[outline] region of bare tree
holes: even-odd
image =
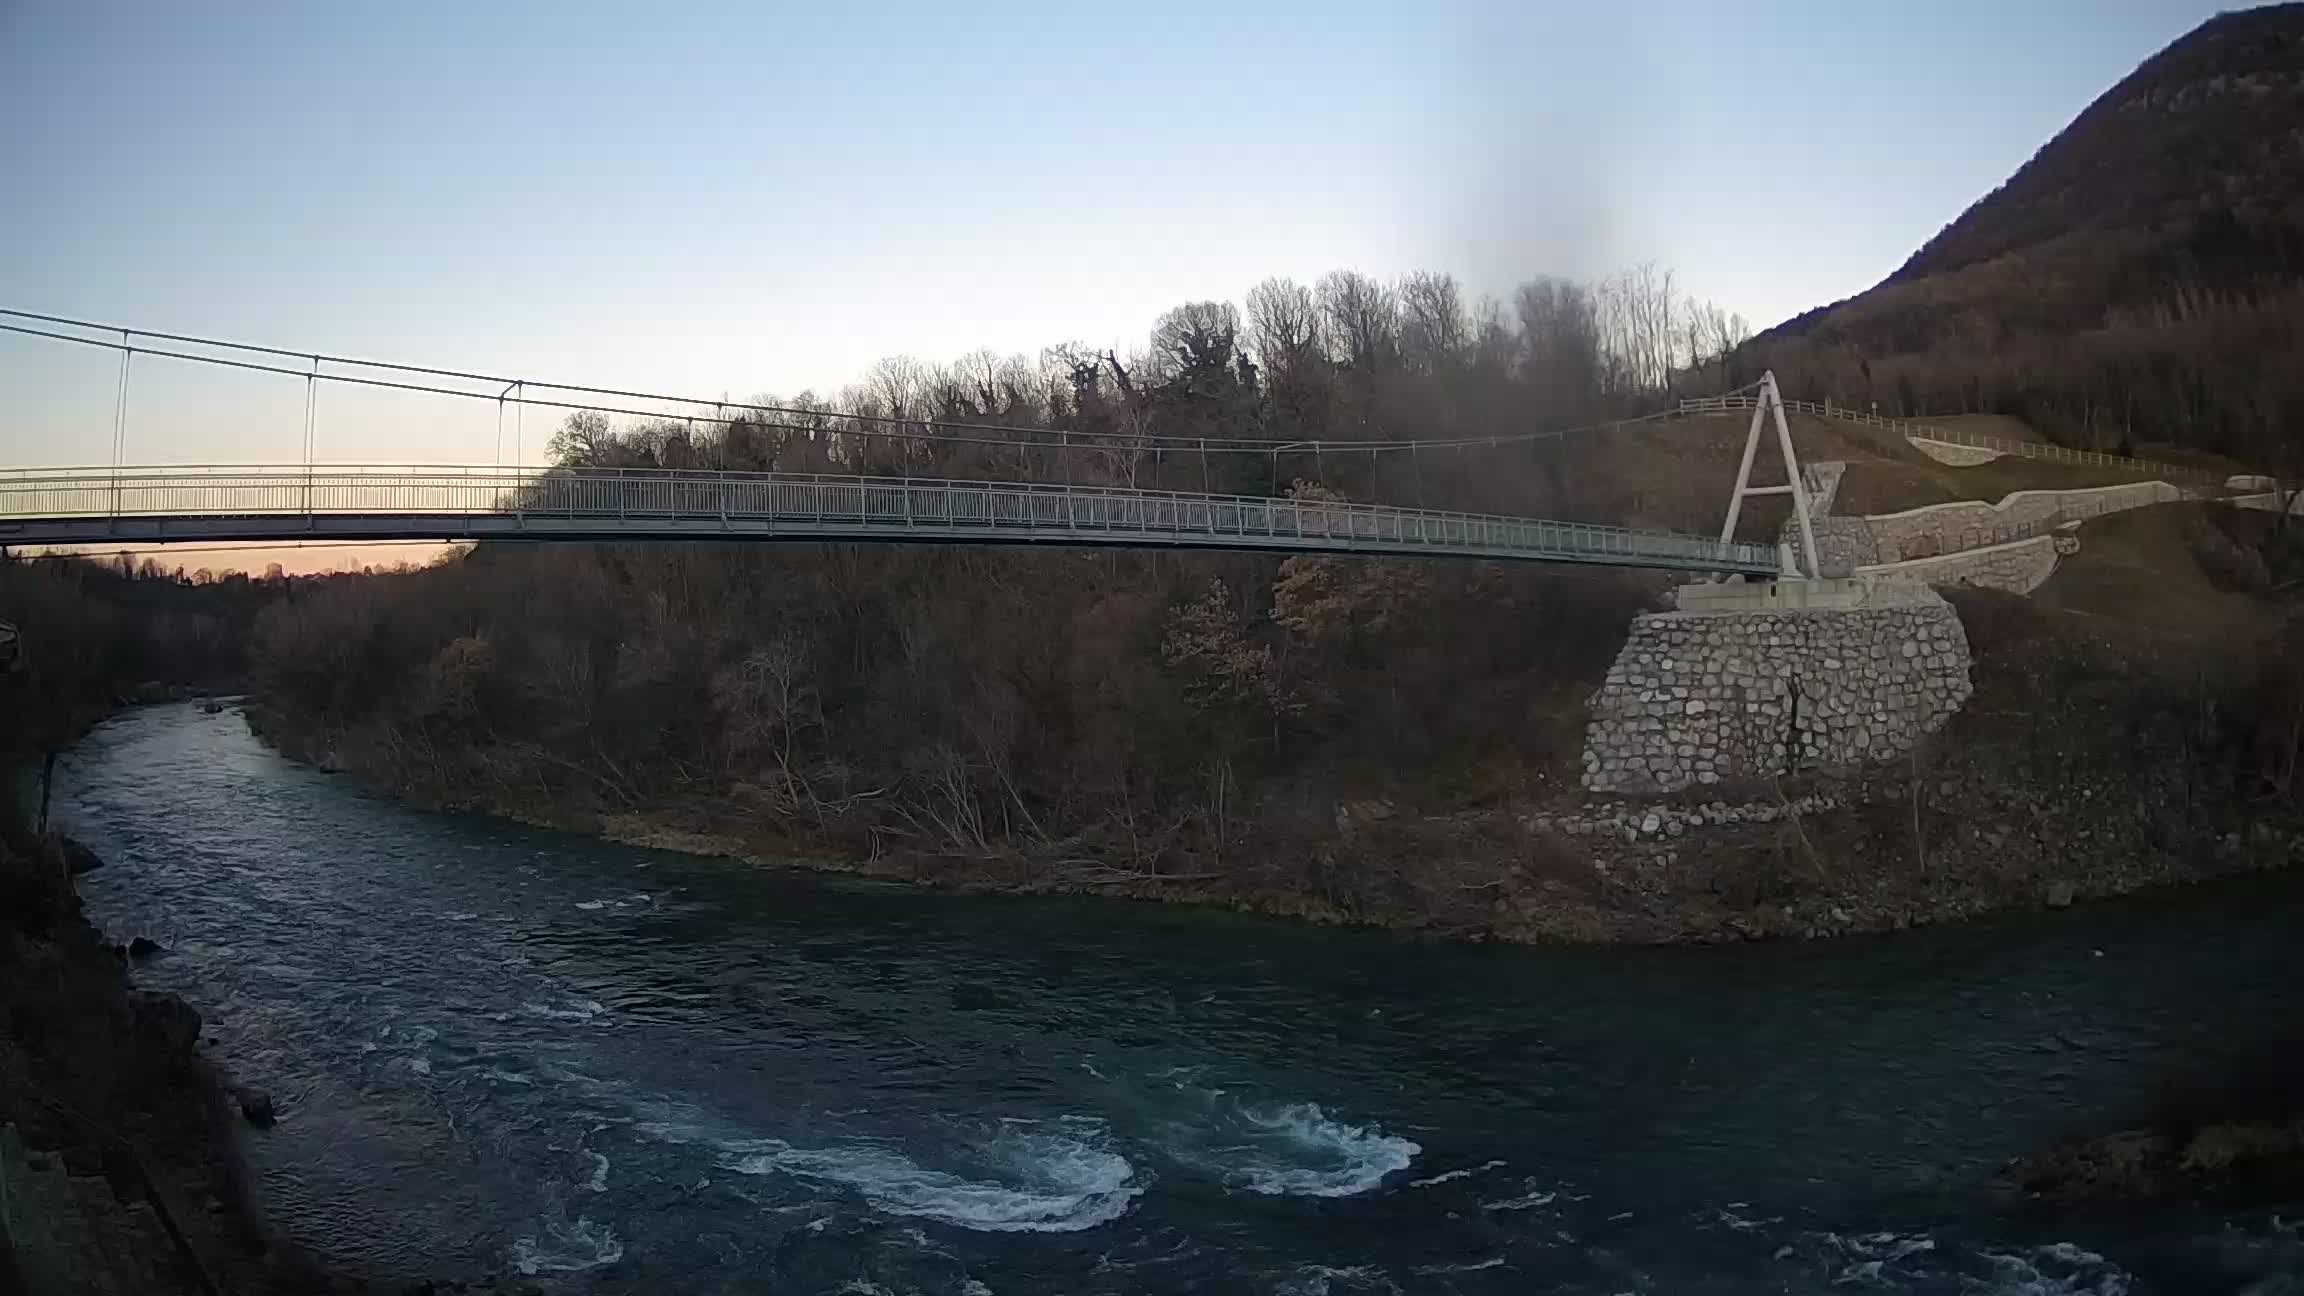
[[[1427,373],[1443,371],[1459,362],[1469,351],[1473,325],[1466,311],[1461,288],[1454,278],[1446,273],[1415,272],[1403,277],[1398,290],[1401,349],[1412,365]]]
[[[1152,358],[1166,377],[1227,375],[1232,369],[1241,327],[1238,309],[1228,302],[1203,301],[1181,305],[1161,315],[1151,334]]]
[[[1582,411],[1595,402],[1604,390],[1605,366],[1599,307],[1591,288],[1548,276],[1522,284],[1514,300],[1520,328],[1522,376],[1536,397],[1539,408],[1554,411]]]
[[[807,645],[794,635],[781,635],[715,674],[711,682],[712,701],[721,713],[726,746],[725,757],[731,772],[741,772],[746,759],[764,753],[775,763],[773,798],[778,814],[792,815],[805,808],[821,816],[821,803],[796,759],[796,746],[803,734],[822,725],[821,711],[812,677]]]
[[[592,466],[604,463],[616,443],[609,415],[596,411],[580,411],[569,414],[549,440],[547,451],[553,462],[570,467]]]
[[[1683,303],[1680,326],[1684,340],[1682,369],[1721,388],[1728,386],[1731,359],[1735,351],[1748,339],[1749,327],[1741,315],[1730,314],[1711,301],[1698,302],[1692,296]]]
[[[1257,284],[1247,295],[1249,345],[1266,372],[1276,378],[1306,378],[1317,358],[1320,338],[1320,310],[1312,290],[1288,278],[1274,277]]]
[[[912,356],[902,355],[882,359],[868,369],[861,383],[847,390],[841,403],[855,419],[855,432],[877,434],[864,436],[863,458],[879,470],[895,469],[905,471],[934,464],[938,449],[930,443],[930,429],[918,423],[930,416],[936,380],[935,371]]]
[[[1327,348],[1332,358],[1366,374],[1381,369],[1396,349],[1399,330],[1398,302],[1393,293],[1375,280],[1352,271],[1336,271],[1322,277],[1317,290]]]
[[[1624,394],[1668,391],[1679,339],[1672,272],[1648,262],[1602,280],[1597,291],[1604,354],[1609,361],[1610,389]]]

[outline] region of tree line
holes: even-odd
[[[2162,296],[2135,303],[2096,302],[2076,317],[2070,303],[2012,309],[2032,271],[2016,256],[1919,281],[1887,284],[1799,331],[1768,335],[1740,351],[1728,368],[1738,380],[1772,367],[1790,395],[1836,401],[1901,417],[1975,413],[2014,414],[2059,443],[2129,455],[2157,446],[2202,450],[2290,478],[2304,466],[2304,282],[2212,290],[2173,282]],[[2096,262],[2084,257],[2071,270],[2071,279],[2083,279]]]
[[[1451,275],[1415,272],[1390,283],[1342,270],[1309,284],[1271,277],[1234,302],[1188,302],[1159,316],[1139,349],[1057,344],[1032,357],[976,351],[943,365],[901,356],[884,359],[835,395],[762,396],[731,419],[624,419],[587,412],[568,418],[548,444],[553,463],[572,468],[684,468],[1086,482],[1238,494],[1282,494],[1299,476],[1390,499],[1528,511],[1529,500],[1497,491],[1492,465],[1455,458],[1350,455],[1351,444],[1514,436],[1646,412],[1684,391],[1714,389],[1749,331],[1742,317],[1680,293],[1670,271],[1647,265],[1590,282],[1534,279],[1504,300],[1472,300]],[[1277,454],[1226,449],[1241,440],[1305,444]],[[1323,461],[1310,443],[1347,450]]]
[[[254,652],[267,733],[420,796],[554,815],[657,814],[853,853],[1142,884],[1223,878],[1362,910],[1408,882],[1397,857],[1343,864],[1301,844],[1332,838],[1338,797],[1461,799],[1575,774],[1583,697],[1655,579],[1478,565],[1193,553],[697,543],[677,545],[489,544],[423,572],[304,579],[259,617]],[[1446,275],[1266,280],[1235,305],[1190,302],[1160,316],[1137,351],[1052,346],[1036,361],[977,353],[945,366],[885,361],[837,398],[764,401],[799,411],[710,424],[571,415],[550,444],[557,465],[1028,476],[1050,481],[1063,434],[1113,433],[1067,466],[1115,483],[1326,495],[1420,488],[1431,502],[1535,511],[1539,497],[1618,509],[1547,460],[1177,456],[1152,438],[1364,442],[1553,427],[1650,410],[1712,376],[1738,341],[1738,320],[1675,296],[1670,275],[1641,269],[1592,284],[1536,280],[1502,304],[1472,304]]]
[[[285,578],[252,578],[236,571],[200,580],[150,559],[0,555],[0,618],[17,627],[21,657],[19,668],[0,676],[6,709],[0,759],[51,753],[149,684],[226,692],[246,685],[252,628],[261,609],[285,594]]]

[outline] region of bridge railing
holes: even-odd
[[[72,534],[148,533],[153,520],[189,525],[235,518],[308,519],[317,532],[347,517],[461,520],[459,535],[515,535],[534,524],[541,535],[589,521],[644,535],[650,524],[677,525],[685,531],[728,530],[936,538],[970,535],[1216,543],[1230,541],[1480,554],[1761,573],[1776,570],[1774,546],[1672,533],[1531,518],[1404,508],[1342,501],[1217,495],[1042,483],[995,483],[914,478],[641,469],[513,470],[463,467],[353,466],[300,467],[194,466],[24,471],[0,475],[0,544],[27,522],[82,521]]]
[[[2132,470],[2213,493],[2224,489],[2224,473],[2037,442],[2024,441],[1914,421],[1892,418],[1833,404],[1785,399],[1786,412],[1810,414],[1882,429],[1905,437],[1992,451],[2001,454],[2051,462]],[[1720,413],[1751,410],[1759,398],[1748,393],[1680,400],[1679,409],[1682,414]]]

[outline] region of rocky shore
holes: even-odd
[[[233,1091],[200,1049],[200,1014],[176,996],[134,988],[133,961],[160,953],[154,944],[112,945],[85,919],[71,879],[100,863],[70,840],[0,833],[0,1291],[81,1296],[189,1296],[319,1294],[374,1296],[483,1291],[505,1296],[540,1290],[524,1284],[449,1284],[419,1277],[350,1273],[267,1234],[236,1144],[242,1127],[272,1118],[270,1098]]]
[[[2009,1176],[2025,1190],[2065,1200],[2121,1200],[2187,1195],[2242,1195],[2282,1201],[2304,1193],[2304,1117],[2221,1120],[2172,1129],[2145,1128],[2071,1139],[2016,1163]]]

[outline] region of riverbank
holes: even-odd
[[[2076,1132],[2013,1163],[2006,1176],[2023,1190],[2067,1204],[2208,1200],[2239,1206],[2292,1202],[2304,1193],[2304,1039],[2290,1036],[2250,1047],[2238,1056],[2191,1067],[2166,1081],[2145,1120],[2107,1132]]]
[[[202,1015],[176,995],[134,988],[127,949],[110,944],[85,917],[72,877],[100,862],[66,838],[37,843],[10,835],[0,843],[0,1120],[0,1290],[154,1296],[235,1293],[359,1296],[475,1290],[510,1296],[530,1288],[452,1284],[346,1272],[271,1236],[253,1199],[250,1177],[236,1141],[241,1105],[201,1048]]]
[[[2304,825],[2240,797],[2202,717],[2227,702],[2195,658],[2004,595],[1957,595],[1975,656],[1973,700],[1946,731],[1897,764],[1651,802],[1584,798],[1562,770],[1525,770],[1516,781],[1437,803],[1405,789],[1346,800],[1307,777],[1238,807],[1221,846],[1141,865],[1108,833],[1052,842],[1023,833],[995,836],[980,854],[918,849],[911,839],[879,833],[836,805],[798,816],[756,786],[715,784],[640,797],[442,787],[340,735],[313,735],[259,702],[247,708],[251,727],[275,748],[427,809],[489,814],[634,845],[892,879],[969,893],[1090,895],[1214,906],[1320,922],[1414,930],[1449,939],[1527,943],[1694,943],[1884,932],[2011,909],[2040,908],[2285,866],[2304,845]]]
[[[2103,518],[2031,597],[1954,591],[1971,658],[1965,705],[1917,752],[1857,768],[1704,787],[1656,801],[1592,800],[1582,789],[1591,707],[1638,616],[1669,592],[1662,575],[1298,557],[820,548],[488,547],[448,567],[309,590],[258,625],[254,721],[276,748],[418,806],[489,813],[635,842],[887,876],[959,890],[1151,898],[1473,940],[1666,943],[1881,931],[2279,866],[2294,853],[2304,801],[2294,738],[2304,727],[2304,622],[2295,619],[2304,534],[2237,510],[2171,505]]]

